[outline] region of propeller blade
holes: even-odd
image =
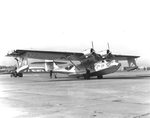
[[[94,49],[93,41],[91,42],[92,44],[92,48]]]
[[[109,50],[110,50],[109,43],[107,43],[108,49]]]

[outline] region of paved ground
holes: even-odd
[[[27,74],[22,78],[10,78],[9,75],[0,75],[0,118],[150,118],[150,71],[141,72],[130,72],[123,73],[121,72],[105,76],[105,79],[99,80],[95,79],[87,80],[63,77],[55,79],[50,79],[47,74]]]

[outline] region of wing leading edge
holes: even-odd
[[[15,50],[11,52],[6,55],[7,56],[17,57],[20,56],[20,57],[22,56],[26,56],[27,58],[38,59],[42,59],[53,60],[58,59],[67,60],[68,58],[75,61],[80,60],[80,57],[84,55],[83,53],[75,52],[69,52],[53,51],[47,51],[31,50]]]
[[[127,55],[121,55],[113,54],[115,58],[115,59],[120,61],[132,59],[139,58],[141,56],[137,56]]]
[[[47,51],[31,50],[21,50],[17,49],[19,50],[15,50],[7,54],[6,56],[18,57],[19,56],[26,56],[27,58],[40,59],[54,60],[57,59],[67,60],[67,58],[71,58],[69,59],[76,61],[81,60],[81,57],[85,54],[78,52],[69,52],[53,51]],[[113,54],[116,60],[123,61],[123,60],[127,60],[132,58],[136,59],[134,58],[139,58],[140,56],[125,55],[121,55]]]

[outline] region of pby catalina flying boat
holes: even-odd
[[[93,76],[98,76],[96,77],[100,79],[103,78],[103,75],[113,73],[117,71],[121,65],[121,64],[119,61],[127,60],[130,68],[129,69],[129,70],[133,70],[138,68],[138,66],[136,64],[135,59],[139,57],[140,56],[121,55],[113,54],[110,52],[109,45],[107,50],[99,51],[101,52],[96,52],[93,47],[93,42],[92,44],[92,48],[86,50],[82,52],[70,52],[54,51],[50,51],[30,50],[22,50],[18,49],[11,52],[6,55],[6,56],[10,56],[15,57],[15,58],[17,61],[19,66],[13,74],[15,77],[18,76],[22,77],[23,75],[23,71],[28,69],[29,67],[28,62],[28,58],[36,59],[53,60],[58,60],[67,61],[71,62],[71,65],[66,66],[68,67],[60,68],[55,65],[53,72],[57,73],[61,73],[68,74],[68,76],[71,76],[79,78],[80,77],[89,78]],[[79,62],[79,64],[75,64],[75,60]]]

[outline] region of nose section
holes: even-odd
[[[117,70],[120,68],[121,64],[122,63],[116,62],[114,62],[114,68]]]
[[[121,63],[117,62],[119,61],[113,60],[113,64],[119,67],[121,66]]]
[[[122,65],[120,64],[122,63],[116,62],[117,64],[115,65],[119,67],[118,68]]]
[[[114,61],[113,64],[114,65],[118,67],[122,66],[121,65],[121,63]]]

